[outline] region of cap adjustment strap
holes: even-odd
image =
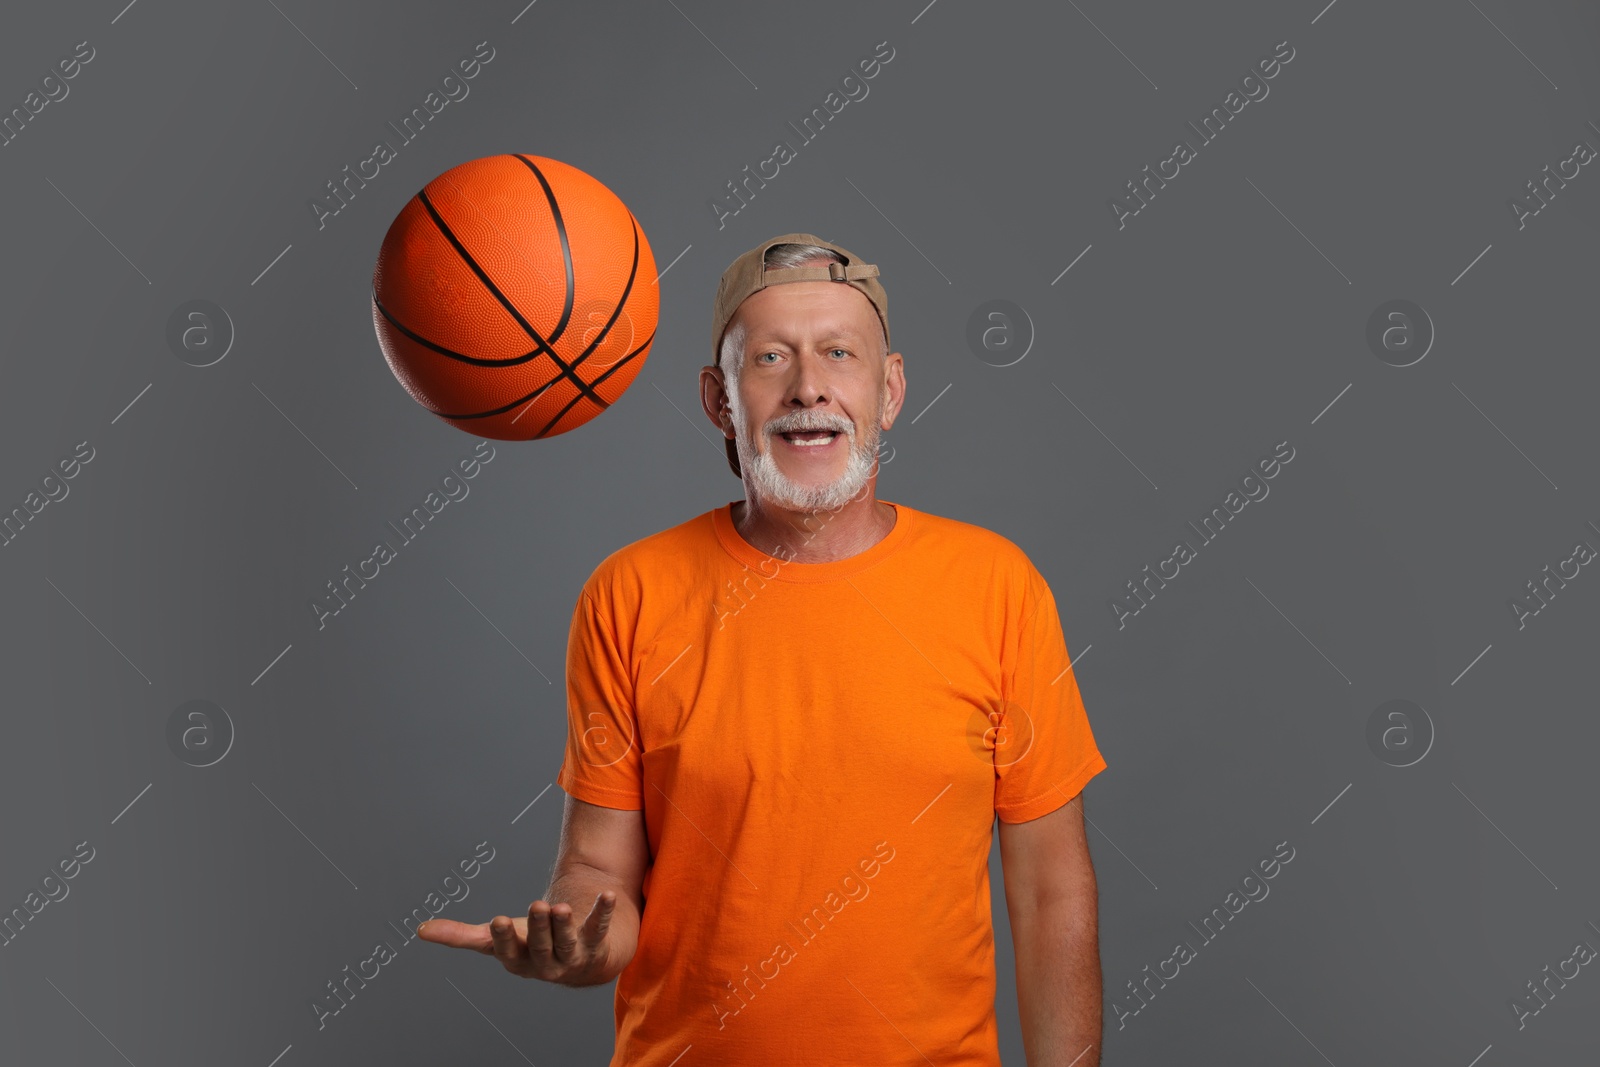
[[[760,276],[761,285],[814,280],[851,281],[879,276],[879,268],[874,264],[851,264],[847,266],[834,261],[823,267],[812,267],[763,269]]]

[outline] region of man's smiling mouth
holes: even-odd
[[[812,430],[808,431],[793,431],[780,434],[785,440],[799,447],[820,447],[831,443],[839,435],[837,431],[823,430]]]

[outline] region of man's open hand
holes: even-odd
[[[417,935],[425,940],[495,956],[509,972],[520,976],[574,986],[601,984],[614,978],[612,945],[607,935],[616,904],[616,891],[608,889],[599,893],[584,923],[576,925],[570,903],[533,900],[526,919],[497,915],[488,923],[470,924],[444,919],[427,920],[417,928]]]

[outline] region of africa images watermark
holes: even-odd
[[[8,946],[50,903],[58,903],[66,898],[70,891],[67,881],[77,876],[83,865],[92,861],[96,854],[95,850],[87,840],[76,844],[72,855],[62,859],[41,878],[38,889],[29,891],[20,906],[14,907],[7,913],[0,916],[0,947]]]
[[[395,133],[400,147],[407,145],[452,102],[463,102],[470,93],[469,81],[481,72],[482,67],[493,60],[496,53],[486,40],[477,45],[472,55],[459,61],[456,66],[460,77],[453,71],[442,78],[439,90],[429,90],[420,106],[414,106],[398,126],[392,121],[387,124]],[[320,231],[325,228],[327,218],[339,214],[366,184],[380,175],[382,167],[398,157],[398,149],[388,140],[379,140],[374,144],[371,155],[356,164],[354,172],[349,164],[343,167],[344,177],[325,182],[329,195],[309,197],[308,205]]]
[[[796,134],[801,146],[808,144],[852,102],[864,101],[870,91],[867,81],[877,76],[885,65],[895,57],[895,50],[886,39],[877,44],[871,57],[858,61],[856,67],[841,78],[838,90],[830,90],[820,105],[801,119],[799,127],[791,120],[787,124]],[[719,230],[725,228],[726,220],[742,211],[760,188],[780,174],[782,167],[798,158],[798,150],[785,140],[775,142],[770,156],[756,165],[756,174],[748,164],[742,170],[744,178],[725,182],[728,193],[710,197],[707,202]]]
[[[1596,558],[1596,549],[1587,541],[1579,540],[1574,543],[1570,556],[1558,562],[1553,570],[1547,562],[1542,569],[1543,578],[1527,580],[1525,597],[1509,598],[1509,606],[1517,621],[1519,630],[1525,629],[1527,619],[1540,613],[1567,583],[1580,575],[1582,567]],[[1589,527],[1600,531],[1591,521]]]
[[[0,147],[6,147],[25,130],[30,122],[34,122],[49,104],[64,101],[70,93],[70,86],[65,83],[80,74],[82,67],[95,59],[96,51],[86,39],[76,44],[72,55],[58,60],[56,67],[39,79],[39,90],[29,90],[23,99],[21,107],[14,107],[0,118]]]
[[[1566,984],[1580,975],[1581,969],[1596,958],[1596,949],[1588,941],[1579,941],[1574,945],[1571,955],[1557,964],[1554,972],[1549,964],[1544,965],[1541,972],[1545,975],[1537,984],[1531,979],[1526,982],[1528,995],[1509,998],[1509,1007],[1521,1030],[1525,1028],[1527,1018],[1539,1014]],[[1599,935],[1600,929],[1592,921],[1586,920],[1587,925]]]
[[[477,844],[471,857],[462,860],[441,879],[441,891],[431,889],[421,904],[403,918],[399,927],[389,924],[400,936],[400,947],[404,948],[417,938],[415,927],[437,916],[451,903],[459,903],[469,895],[471,889],[465,882],[477,876],[497,854],[486,839]],[[309,998],[310,1007],[317,1019],[319,1031],[326,1028],[326,1018],[342,1012],[366,984],[380,975],[383,968],[398,957],[398,953],[387,937],[374,945],[373,953],[356,964],[354,972],[348,963],[342,969],[344,976],[336,981],[331,979],[326,982],[327,993]]]
[[[1188,121],[1202,147],[1211,143],[1250,103],[1263,101],[1271,91],[1266,81],[1276,77],[1282,67],[1293,60],[1296,53],[1287,40],[1275,44],[1272,55],[1259,59],[1254,69],[1240,80],[1243,97],[1238,90],[1230,90],[1221,103],[1203,118],[1199,127]],[[1147,163],[1143,169],[1145,177],[1136,182],[1131,179],[1126,183],[1128,197],[1109,197],[1107,204],[1119,230],[1125,229],[1125,218],[1139,214],[1165,185],[1182,173],[1181,168],[1198,158],[1197,149],[1187,140],[1174,143],[1171,155],[1157,163],[1155,173]]]
[[[481,472],[482,467],[494,459],[496,451],[487,441],[480,441],[474,451],[476,458],[463,458],[458,463],[459,479],[453,471],[441,479],[442,496],[440,490],[430,490],[422,503],[401,519],[400,527],[389,521],[388,525],[399,537],[401,546],[409,544],[451,503],[464,500],[470,492],[468,482]],[[327,618],[339,614],[368,582],[377,578],[384,567],[398,558],[398,550],[386,539],[375,544],[372,555],[360,561],[353,573],[348,563],[343,568],[344,577],[325,582],[329,594],[309,598],[308,604],[320,630],[325,629]]]
[[[1201,945],[1210,944],[1250,903],[1263,901],[1271,891],[1266,882],[1281,873],[1282,866],[1294,860],[1296,852],[1287,840],[1276,845],[1272,856],[1263,859],[1241,879],[1237,890],[1230,889],[1221,905],[1215,907],[1201,921],[1201,925],[1189,924],[1201,938]],[[1144,978],[1125,982],[1129,993],[1112,1001],[1121,1030],[1125,1028],[1127,1018],[1141,1012],[1166,984],[1180,975],[1183,967],[1198,957],[1198,951],[1185,938],[1174,945],[1171,955],[1157,964],[1154,973],[1148,964],[1143,967]]]
[[[717,615],[717,630],[725,628],[728,620],[743,610],[766,585],[765,579],[775,578],[785,563],[795,562],[797,550],[780,544],[775,550],[777,555],[770,554],[758,564],[758,569],[754,570],[747,564],[732,578],[725,579],[712,598],[712,609]],[[848,504],[860,499],[870,487],[869,483],[849,501],[834,508],[808,514],[802,521],[809,531],[800,546],[808,545],[826,525]],[[887,458],[882,455],[888,441],[880,436],[877,461],[879,469],[894,459],[894,451],[891,445]]]
[[[1230,490],[1219,505],[1196,526],[1192,521],[1188,525],[1205,545],[1215,539],[1250,503],[1263,501],[1271,491],[1266,481],[1276,476],[1284,465],[1292,461],[1296,453],[1287,440],[1277,444],[1271,457],[1259,460],[1255,469],[1246,473],[1240,480],[1240,490]],[[1174,545],[1171,556],[1157,563],[1154,573],[1148,563],[1143,569],[1144,579],[1126,581],[1127,596],[1108,600],[1108,606],[1119,623],[1118,630],[1125,629],[1127,619],[1140,613],[1165,585],[1181,573],[1181,567],[1197,559],[1198,550],[1187,541],[1179,541]]]
[[[821,904],[813,905],[800,919],[800,927],[790,920],[787,924],[796,934],[798,943],[802,948],[816,941],[830,922],[851,903],[864,901],[872,889],[866,882],[880,874],[883,866],[894,860],[896,853],[886,840],[875,843],[873,854],[860,860],[840,878],[838,890],[830,889]],[[782,973],[782,968],[793,964],[799,953],[788,940],[778,940],[768,957],[758,963],[753,974],[749,963],[744,966],[740,986],[725,980],[727,992],[718,991],[718,999],[709,1003],[721,1030],[726,1027],[727,1020],[747,1008],[758,992]]]
[[[21,505],[0,516],[0,547],[7,547],[50,503],[65,500],[71,489],[66,483],[79,474],[83,466],[92,461],[97,453],[87,440],[76,444],[73,455],[59,460],[57,466],[60,476],[53,471],[44,475],[40,481],[43,497],[38,490],[29,490]]]
[[[1525,197],[1510,197],[1507,203],[1520,231],[1526,228],[1526,219],[1540,213],[1566,184],[1579,176],[1582,167],[1596,159],[1596,149],[1588,142],[1580,140],[1573,144],[1570,156],[1557,162],[1554,172],[1548,163],[1542,168],[1543,178],[1527,180]]]

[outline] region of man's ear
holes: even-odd
[[[715,365],[707,365],[700,370],[700,392],[703,411],[724,434],[730,428],[724,424],[731,412],[724,380]],[[711,390],[715,390],[717,399],[713,402]]]
[[[898,352],[891,352],[885,358],[890,365],[887,369],[885,386],[887,391],[883,421],[887,422],[891,425],[879,428],[885,432],[891,428],[903,405],[906,391],[903,356]]]

